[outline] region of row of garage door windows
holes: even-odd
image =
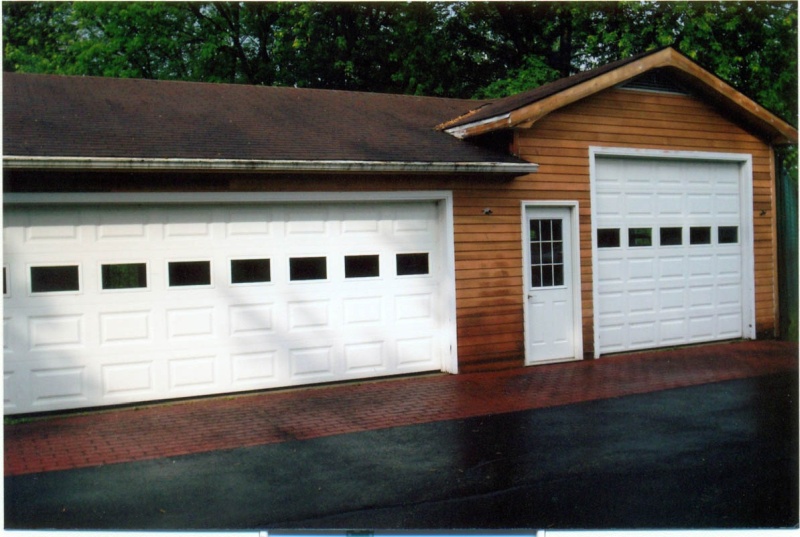
[[[653,228],[628,228],[628,247],[640,247],[653,246]],[[597,247],[602,248],[612,248],[621,246],[621,230],[617,228],[602,228],[597,230]],[[658,235],[660,246],[679,246],[683,244],[683,227],[660,227]],[[689,245],[710,245],[712,241],[712,228],[708,226],[689,227]],[[717,244],[738,244],[738,226],[718,226],[717,231]]]
[[[32,293],[73,292],[80,291],[79,265],[62,265],[58,266],[30,266],[30,288]],[[138,289],[147,288],[147,263],[142,263],[101,264],[101,288],[105,290]],[[207,260],[194,261],[168,261],[168,287],[206,286],[211,284],[211,262]],[[268,283],[272,281],[270,258],[253,259],[234,259],[230,261],[230,284]],[[328,274],[326,257],[294,257],[289,259],[289,281],[326,280]],[[379,255],[349,255],[344,257],[344,274],[346,279],[361,278],[375,278],[380,276]],[[397,253],[396,258],[396,276],[425,275],[429,273],[429,253]],[[3,294],[8,295],[5,266],[3,272]]]

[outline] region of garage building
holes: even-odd
[[[734,339],[776,336],[778,324],[775,145],[798,143],[796,129],[669,47],[610,64],[505,99],[483,101],[238,85],[13,74],[4,76],[4,390],[6,414],[23,414],[436,371],[471,372],[598,357],[619,352]]]

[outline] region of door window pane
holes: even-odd
[[[620,247],[620,229],[616,228],[597,229],[597,246],[600,248]]]
[[[562,219],[531,219],[529,223],[530,235],[531,267],[531,287],[535,288],[559,286],[564,285],[563,224]]]
[[[351,255],[345,257],[345,278],[354,278],[379,277],[379,255]]]
[[[429,274],[429,262],[428,253],[405,253],[405,254],[396,254],[396,271],[398,276],[415,275],[424,275]]]
[[[77,265],[71,265],[69,266],[57,266],[35,267],[30,267],[31,285],[31,291],[35,293],[54,292],[79,291],[79,269]]]
[[[187,261],[185,262],[169,262],[168,267],[168,284],[170,287],[210,285],[211,281],[210,270],[210,261]]]
[[[271,282],[271,268],[270,259],[239,259],[237,260],[231,260],[230,264],[231,274],[231,284]]]
[[[711,244],[711,227],[690,227],[690,244],[694,245],[705,244]]]
[[[327,278],[327,264],[326,257],[306,257],[302,258],[290,258],[290,281],[323,280]]]
[[[720,226],[718,229],[718,244],[733,244],[738,243],[738,226]]]
[[[147,288],[147,284],[146,263],[130,263],[128,264],[105,264],[101,266],[101,271],[102,289],[106,290],[115,289]]]
[[[664,227],[660,229],[660,246],[682,245],[682,228],[678,227]]]
[[[628,231],[628,247],[644,247],[652,245],[652,228],[630,228]]]

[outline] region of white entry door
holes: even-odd
[[[571,209],[567,207],[528,207],[526,211],[525,226],[526,266],[525,282],[527,321],[526,332],[526,364],[532,364],[568,360],[579,358],[578,343],[576,339],[574,293],[578,292],[573,281],[574,261],[572,237]]]

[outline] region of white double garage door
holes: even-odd
[[[143,205],[11,205],[5,209],[4,242],[4,368],[6,413],[22,413],[107,405],[446,369],[454,341],[453,286],[444,235],[446,211],[442,200],[398,203],[267,203]]]
[[[709,154],[691,154],[684,156],[665,153],[659,158],[633,151],[598,150],[593,161],[593,252],[595,257],[594,290],[595,353],[601,354],[755,336],[752,219],[752,174],[749,156]]]

